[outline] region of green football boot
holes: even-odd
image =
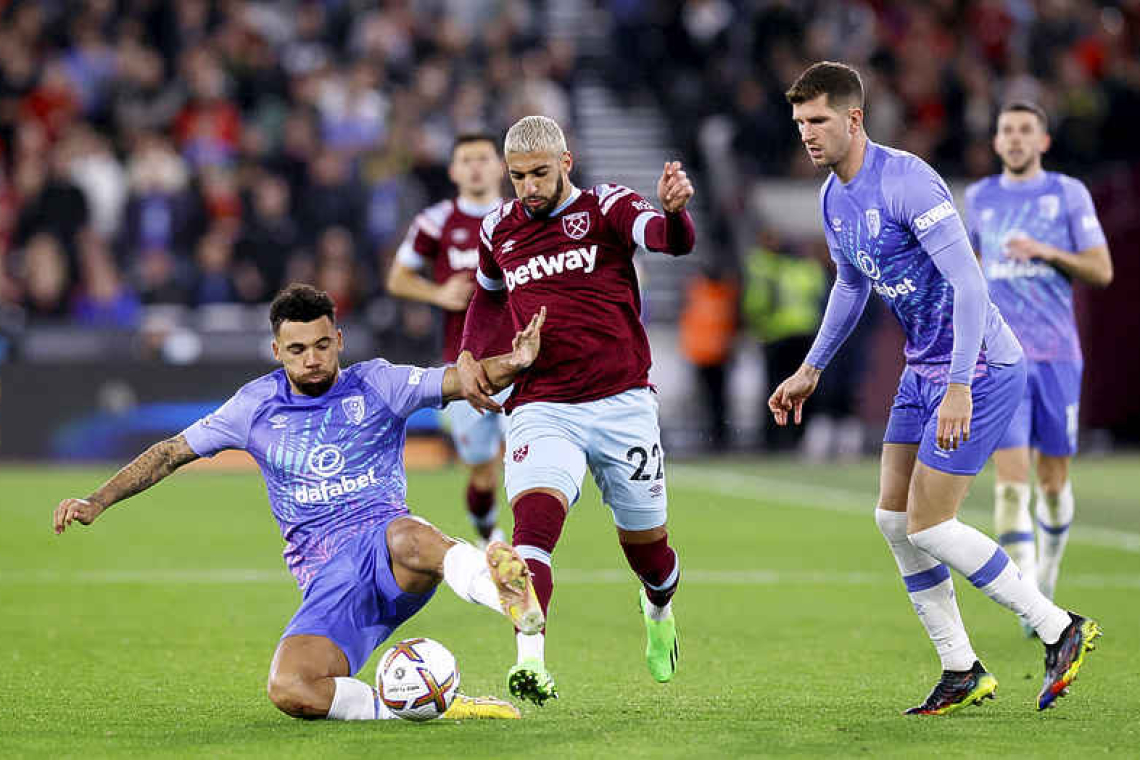
[[[558,699],[558,692],[553,678],[543,663],[537,660],[531,659],[519,663],[512,667],[508,674],[508,686],[510,693],[516,697],[528,700],[541,707],[548,699]]]
[[[675,618],[671,609],[667,618],[659,621],[652,619],[649,614],[649,602],[645,589],[641,588],[639,592],[639,604],[644,620],[647,632],[646,659],[648,668],[653,678],[660,683],[669,682],[675,675],[679,658],[679,649]]]

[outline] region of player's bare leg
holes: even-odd
[[[908,499],[908,531],[912,544],[966,576],[970,582],[993,600],[1019,615],[1031,625],[1046,647],[1045,678],[1038,704],[1040,710],[1052,704],[1056,697],[1064,694],[1100,631],[1096,623],[1061,609],[1040,593],[1033,580],[1023,577],[1004,551],[993,540],[956,519],[958,509],[973,479],[972,475],[956,475],[938,471],[920,462],[916,464]]]
[[[996,471],[994,519],[994,531],[999,543],[1026,578],[1037,579],[1037,565],[1033,519],[1030,509],[1031,495],[1030,477],[1031,463],[1030,449],[1026,446],[997,449],[993,455]],[[1031,636],[1036,634],[1026,621],[1022,620],[1021,625],[1026,635]]]
[[[647,631],[646,658],[648,668],[653,678],[662,683],[670,681],[675,674],[679,659],[679,646],[675,619],[671,603],[671,599],[679,583],[679,562],[676,554],[668,543],[666,526],[662,525],[646,530],[633,531],[617,528],[618,537],[629,564],[642,583],[639,593],[639,604]]]
[[[910,444],[884,444],[880,470],[880,489],[875,518],[897,564],[912,605],[939,655],[943,671],[938,685],[922,705],[908,710],[908,714],[945,714],[974,703],[993,691],[997,682],[981,668],[962,622],[949,572],[944,564],[912,544],[907,535],[907,506],[918,446]]]
[[[549,620],[549,605],[553,591],[551,555],[561,533],[568,509],[568,499],[560,490],[548,488],[535,488],[520,493],[511,501],[515,518],[513,544],[518,556],[524,560],[530,575],[530,582],[545,620]],[[516,635],[518,661],[508,674],[508,685],[512,694],[541,705],[549,699],[558,697],[553,677],[545,667],[545,627],[538,631],[529,633],[519,629]],[[493,544],[488,550],[489,555],[498,548]]]
[[[271,663],[267,687],[269,699],[283,712],[293,717],[310,719],[323,718],[347,720],[377,718],[377,705],[373,689],[366,683],[350,678],[349,663],[341,649],[328,637],[313,635],[299,635],[285,638],[279,642]],[[332,710],[339,694],[338,710]]]
[[[1036,509],[1038,524],[1038,545],[1039,563],[1037,569],[1037,584],[1046,597],[1053,599],[1060,567],[1075,509],[1072,488],[1069,478],[1069,456],[1058,457],[1040,454],[1037,461],[1038,491]]]
[[[497,524],[497,511],[495,507],[496,492],[499,484],[499,471],[500,465],[496,457],[487,461],[470,465],[468,483],[466,491],[466,504],[469,518],[478,536],[477,546],[484,549],[493,541],[504,540],[504,534]]]

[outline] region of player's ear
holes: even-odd
[[[344,344],[342,331],[338,326],[337,331],[337,343],[338,353],[343,351]]]
[[[1047,132],[1045,132],[1042,137],[1040,144],[1040,152],[1044,154],[1050,149],[1051,145],[1051,135]]]
[[[864,113],[862,108],[855,107],[849,109],[848,113],[849,125],[849,130],[852,134],[856,134],[863,126]]]
[[[573,167],[573,158],[572,153],[568,150],[563,152],[561,159],[561,165],[563,170],[566,174],[570,173]]]
[[[273,356],[276,361],[281,362],[281,359],[278,344],[276,340],[271,341],[271,347]]]

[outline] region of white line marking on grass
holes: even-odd
[[[760,503],[776,503],[871,518],[877,497],[875,493],[831,486],[815,485],[757,475],[751,475],[704,466],[671,465],[668,475],[670,483],[681,488],[706,491]],[[1078,543],[1140,554],[1140,534],[1114,529],[1081,525],[1078,520],[1071,533],[1071,540]],[[961,515],[976,525],[985,525],[992,515],[979,510],[969,509],[962,511]]]
[[[0,583],[11,585],[41,585],[64,584],[71,586],[128,584],[151,585],[203,584],[208,585],[269,584],[291,585],[292,579],[284,570],[240,569],[223,569],[80,571],[34,570],[0,570]],[[898,574],[887,572],[846,571],[807,571],[754,568],[734,570],[687,569],[683,570],[682,583],[686,585],[769,586],[791,585],[810,586],[865,586],[902,585]],[[622,568],[605,568],[589,569],[556,567],[554,571],[556,583],[571,585],[637,585],[637,580],[630,570]],[[1061,584],[1066,587],[1113,589],[1140,589],[1140,575],[1123,574],[1075,574],[1062,576]]]

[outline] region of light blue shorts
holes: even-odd
[[[667,517],[667,501],[663,451],[658,423],[658,404],[654,392],[647,388],[636,388],[596,401],[577,403],[531,402],[518,407],[509,415],[505,467],[505,486],[509,501],[530,488],[551,488],[560,491],[572,506],[577,500],[587,465],[619,529],[638,531],[665,525]]]
[[[1042,362],[1030,361],[1028,365],[1027,383],[1024,395],[1004,436],[998,445],[998,449],[1031,446],[1047,456],[1068,457],[1076,455],[1078,442],[1079,406],[1083,365],[1079,362]]]
[[[468,465],[477,465],[491,460],[500,454],[505,434],[506,424],[504,414],[488,413],[481,414],[465,400],[458,400],[450,403],[446,408],[445,413],[451,437],[457,453],[461,460]],[[493,397],[500,404],[504,403],[511,393],[509,387]]]

